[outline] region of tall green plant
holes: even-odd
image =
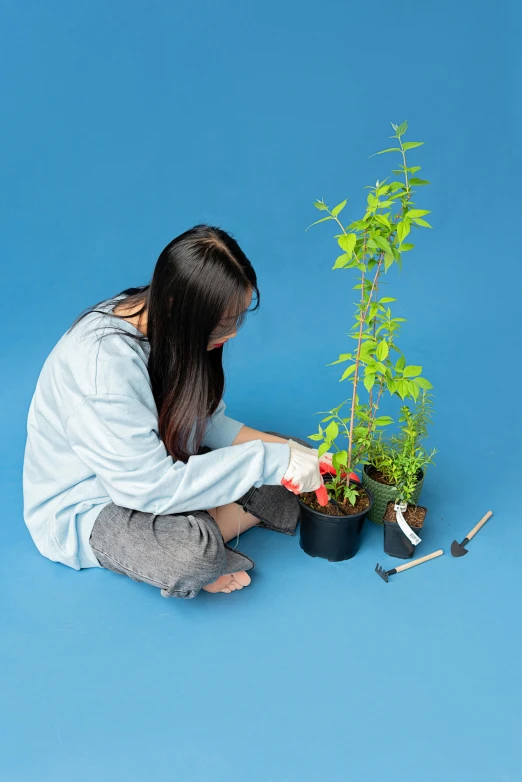
[[[397,344],[401,323],[406,319],[392,316],[390,304],[396,300],[391,297],[379,297],[380,278],[396,263],[402,270],[402,254],[413,249],[415,245],[404,242],[414,228],[432,226],[424,219],[429,210],[415,208],[414,188],[430,183],[415,176],[421,167],[408,165],[406,154],[409,150],[422,146],[423,142],[403,142],[402,138],[408,129],[407,122],[398,125],[391,123],[398,145],[373,154],[400,153],[402,162],[393,172],[405,181],[377,181],[374,187],[368,186],[367,203],[363,217],[343,226],[339,216],[347,204],[347,199],[330,210],[323,200],[313,202],[316,208],[329,214],[307,227],[333,219],[343,232],[334,235],[342,251],[331,268],[344,271],[356,269],[360,277],[352,289],[361,291],[349,337],[357,342],[354,350],[342,354],[330,364],[347,363],[339,382],[350,379],[352,386],[351,395],[322,419],[317,433],[308,437],[320,442],[319,455],[336,447],[333,460],[338,476],[326,484],[337,499],[343,497],[355,504],[358,489],[350,485],[348,475],[369,448],[377,428],[394,423],[390,417],[377,415],[383,394],[397,395],[403,400],[410,397],[415,401],[421,390],[433,387],[422,375],[422,367],[408,364]],[[339,448],[336,442],[338,435],[347,437],[347,448]],[[368,401],[360,402],[361,383],[368,395]],[[348,404],[347,415],[339,413]],[[392,351],[398,354],[393,361]],[[329,422],[325,429],[320,425]]]

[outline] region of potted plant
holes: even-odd
[[[427,435],[427,426],[431,422],[432,396],[424,390],[413,413],[407,405],[402,407],[399,422],[403,424],[400,435],[392,435],[390,444],[383,449],[387,462],[381,465],[386,476],[397,488],[396,497],[387,503],[384,516],[384,551],[391,556],[402,558],[410,558],[420,540],[417,534],[423,526],[428,508],[417,505],[426,466],[432,464],[436,449],[429,453],[421,446],[421,442]]]
[[[301,511],[300,542],[306,553],[336,561],[353,557],[357,550],[365,517],[372,511],[373,499],[369,486],[360,483],[353,471],[369,451],[376,432],[394,422],[390,416],[378,416],[383,393],[416,400],[421,389],[431,388],[431,384],[421,376],[422,367],[408,365],[397,345],[397,337],[403,318],[393,317],[389,304],[396,299],[385,296],[379,298],[380,279],[395,263],[402,269],[402,254],[415,246],[404,241],[414,227],[430,227],[424,218],[428,211],[414,208],[413,186],[429,184],[413,176],[420,168],[407,166],[406,151],[421,146],[423,142],[403,142],[402,138],[408,127],[405,121],[399,126],[391,124],[399,146],[375,154],[397,151],[402,154],[402,164],[394,173],[404,176],[404,181],[376,182],[375,187],[370,186],[364,216],[344,226],[338,217],[348,203],[346,199],[331,210],[322,200],[314,201],[314,207],[329,214],[312,224],[334,220],[342,231],[334,236],[342,251],[331,268],[345,272],[356,269],[360,276],[352,289],[361,291],[350,336],[356,343],[354,350],[342,354],[330,364],[348,363],[339,382],[350,378],[353,393],[339,407],[329,410],[310,439],[320,441],[319,455],[333,449],[333,472],[325,484],[329,494],[329,503],[319,507],[314,493],[303,494],[300,498]],[[340,448],[336,441],[339,436],[346,436],[346,447]],[[368,401],[360,401],[361,385]],[[347,403],[347,415],[341,415],[340,410]],[[400,355],[392,362],[392,350]]]
[[[300,494],[300,546],[309,555],[325,558],[332,562],[350,559],[357,553],[365,519],[373,504],[372,494],[361,486],[359,476],[350,469],[351,458],[350,453],[368,439],[368,433],[377,425],[369,418],[367,410],[356,397],[353,416],[342,417],[341,408],[351,400],[345,400],[338,407],[327,412],[319,425],[319,432],[309,436],[314,440],[322,440],[319,450],[320,455],[335,448],[332,458],[332,471],[324,476],[325,485],[330,500],[326,506],[320,506],[314,492]],[[347,438],[347,448],[340,448],[336,441],[343,436]],[[324,429],[320,424],[329,422]]]
[[[370,444],[365,462],[362,468],[362,483],[372,494],[374,501],[372,508],[368,515],[369,519],[376,524],[383,525],[385,513],[390,502],[395,502],[398,497],[398,485],[400,466],[398,461],[399,457],[398,452],[391,442],[380,436]],[[418,503],[420,498],[424,482],[424,472],[421,468],[416,476],[410,503]]]

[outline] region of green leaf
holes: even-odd
[[[402,243],[401,246],[401,252],[406,252],[411,250],[414,249],[415,245],[410,243]]]
[[[384,340],[379,342],[376,352],[376,355],[379,361],[383,361],[388,356],[389,352],[388,343]]]
[[[408,383],[405,379],[400,379],[396,380],[397,390],[403,400],[408,393]]]
[[[423,145],[426,142],[407,142],[403,144],[403,149],[406,151]]]
[[[416,186],[427,185],[431,183],[427,180],[425,180],[418,178],[414,177],[410,179],[410,185],[418,185]]]
[[[410,226],[407,221],[401,220],[397,225],[397,235],[399,239],[399,243],[402,243],[403,239],[410,233]]]
[[[406,132],[408,128],[408,124],[406,120],[404,122],[400,124],[398,128],[396,129],[397,135],[397,136],[401,136],[402,135]]]
[[[411,209],[407,213],[407,217],[411,219],[421,217],[427,214],[430,214],[430,210]]]
[[[323,440],[323,436],[320,434],[315,434],[307,437],[309,437],[309,439],[316,441]]]
[[[420,391],[419,387],[418,386],[415,382],[416,381],[410,381],[408,384],[409,389],[412,396],[415,401],[416,401],[419,395]]]
[[[364,379],[364,385],[368,392],[369,391],[370,391],[374,384],[375,380],[375,374],[368,374]]]
[[[426,221],[420,218],[417,218],[414,220],[417,225],[422,225],[420,226],[432,228],[432,226]]]
[[[376,426],[385,426],[390,425],[394,423],[393,419],[389,416],[382,416],[375,418],[374,422]]]
[[[339,204],[331,210],[331,212],[334,217],[338,215],[346,205],[348,200],[344,200]]]
[[[321,210],[328,210],[328,208],[324,203],[323,201],[316,200],[313,205],[318,209]]]
[[[373,238],[375,243],[385,252],[389,252],[390,250],[390,245],[382,236],[376,235]]]
[[[305,229],[305,232],[312,226],[322,222],[325,221],[335,219],[329,215],[328,217],[322,218],[317,221],[316,221],[309,226]]]
[[[346,253],[339,256],[338,256],[332,269],[336,269],[345,267],[350,261],[352,256],[351,254]]]
[[[391,225],[389,219],[384,215],[380,214],[376,214],[375,217],[376,220],[387,228],[391,230]]]
[[[319,458],[330,449],[330,443],[326,442],[324,442],[319,446],[318,451],[318,456]]]
[[[422,370],[422,366],[409,365],[411,366],[405,366],[403,373],[405,378],[406,377],[414,377],[421,374]]]
[[[400,148],[388,148],[384,150],[382,150],[380,151],[371,155],[370,154],[370,159],[373,156],[391,152],[399,152],[401,151]]]
[[[337,461],[338,465],[343,466],[347,466],[348,456],[346,450],[342,450],[338,452],[334,455],[337,457]]]
[[[340,354],[338,359],[326,365],[327,366],[336,365],[334,364],[342,363],[352,358],[352,354],[350,353],[343,353],[345,354]]]
[[[432,384],[426,379],[422,377],[416,377],[414,381],[417,385],[426,390],[433,388]]]
[[[393,255],[387,254],[386,254],[384,258],[385,273],[386,272],[387,272],[390,267],[393,263],[394,259]]]
[[[356,230],[360,230],[364,231],[368,226],[365,220],[359,220],[352,222],[349,226],[348,225],[346,230],[350,231],[355,229]]]
[[[382,304],[391,302],[396,301],[396,299],[392,297],[384,297],[380,299],[379,302],[380,303]]]
[[[357,240],[356,234],[350,233],[341,235],[338,239],[338,244],[345,252],[351,256]]]
[[[345,379],[351,375],[355,370],[357,364],[353,364],[345,370],[339,382],[343,381]]]
[[[371,338],[363,342],[361,346],[361,356],[365,360],[369,360],[373,351],[377,348],[377,342]]]
[[[395,365],[395,369],[399,372],[403,372],[405,365],[405,357],[401,356],[398,360]]]
[[[331,421],[326,429],[326,435],[331,442],[338,436],[339,430],[338,425],[336,421]]]

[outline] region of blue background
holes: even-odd
[[[266,782],[371,780],[449,782],[520,781],[521,611],[520,428],[520,58],[521,8],[514,2],[311,2],[303,0],[67,3],[3,0],[1,7],[2,148],[1,229],[2,284],[2,495],[0,776],[7,781],[162,779]],[[316,429],[317,412],[340,402],[348,386],[338,384],[339,368],[324,366],[347,348],[354,298],[349,273],[330,271],[338,249],[329,222],[304,231],[320,215],[311,204],[322,196],[331,207],[348,196],[347,220],[362,214],[366,190],[397,163],[391,156],[368,157],[389,144],[390,125],[408,119],[407,139],[427,142],[409,155],[432,185],[419,191],[418,207],[429,209],[433,230],[418,230],[402,274],[388,273],[388,293],[399,298],[393,312],[407,318],[400,341],[409,363],[421,364],[434,385],[436,413],[431,442],[440,451],[421,498],[429,510],[419,555],[443,547],[446,556],[384,583],[373,572],[377,560],[389,568],[399,563],[382,554],[382,530],[369,524],[357,558],[335,564],[305,556],[296,538],[254,528],[242,536],[239,547],[257,562],[250,587],[232,595],[201,594],[194,600],[163,600],[156,589],[103,570],[74,571],[40,557],[22,521],[21,475],[27,410],[41,366],[54,345],[82,309],[126,287],[148,283],[159,252],[174,236],[200,221],[217,224],[234,235],[258,271],[263,305],[226,349],[228,412],[252,426],[304,437]],[[452,539],[461,539],[489,508],[495,513],[459,561],[448,555]]]

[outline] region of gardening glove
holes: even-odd
[[[304,446],[292,440],[288,440],[290,451],[290,459],[289,464],[280,484],[296,494],[315,490],[319,504],[323,506],[328,504],[328,495],[321,474],[331,472],[331,461],[325,458],[326,454],[319,459],[317,455],[319,450]]]

